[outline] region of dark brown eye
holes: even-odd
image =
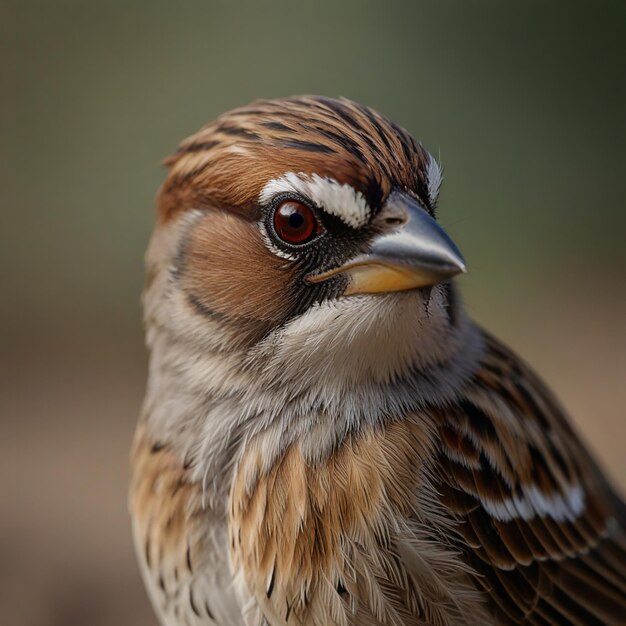
[[[287,243],[294,245],[304,244],[314,238],[320,230],[320,225],[313,211],[306,205],[300,202],[292,200],[282,202],[276,209],[273,220],[276,233],[281,239]]]

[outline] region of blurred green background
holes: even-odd
[[[142,257],[154,217],[153,196],[164,174],[158,161],[176,148],[178,141],[221,112],[254,99],[301,93],[340,94],[371,105],[411,130],[444,163],[446,174],[439,215],[462,249],[472,269],[463,286],[470,313],[516,348],[552,383],[578,427],[619,485],[626,485],[625,425],[626,385],[626,154],[626,5],[622,0],[568,1],[444,1],[317,2],[12,1],[0,0],[0,177],[2,300],[0,311],[0,624],[24,626],[155,625],[135,565],[125,504],[128,448],[143,392],[146,358],[142,344],[139,298],[142,282]]]

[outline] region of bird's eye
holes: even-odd
[[[278,205],[274,212],[273,221],[276,234],[285,242],[294,245],[298,245],[306,243],[311,240],[321,231],[321,227],[314,213],[306,204],[293,200],[287,200]]]

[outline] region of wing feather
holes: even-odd
[[[502,624],[570,624],[578,626],[626,623],[626,555],[624,533],[625,522],[624,507],[572,429],[556,401],[533,372],[493,338],[485,334],[486,354],[462,403],[441,412],[440,450],[438,460],[439,491],[442,502],[458,522],[459,544],[467,563],[476,570],[475,584],[487,594]]]

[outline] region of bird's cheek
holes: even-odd
[[[290,286],[294,279],[294,271],[290,263],[271,254],[264,244],[256,224],[225,213],[209,212],[198,220],[187,234],[179,256],[178,273],[182,288],[190,302],[200,313],[210,316],[232,320],[246,320],[270,323],[278,323],[287,316],[291,307],[290,296]]]

